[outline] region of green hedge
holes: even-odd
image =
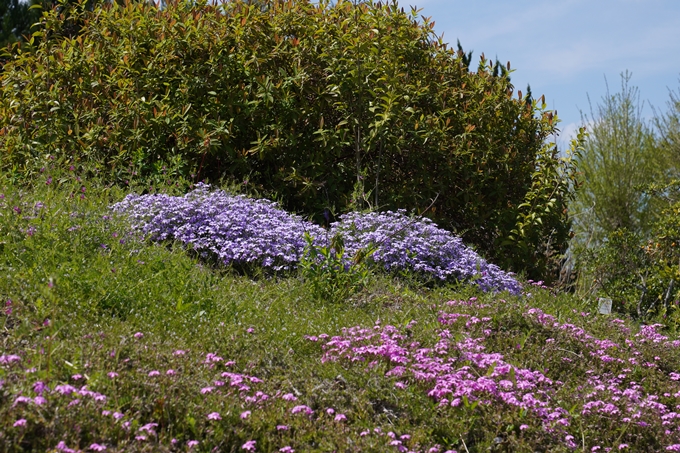
[[[433,32],[433,23],[390,4],[373,3],[288,1],[250,2],[235,0],[216,6],[205,3],[172,2],[161,9],[147,3],[106,4],[96,8],[64,3],[42,15],[42,31],[31,51],[19,51],[3,69],[0,108],[0,168],[18,173],[39,171],[48,155],[68,165],[103,172],[118,184],[138,176],[148,181],[189,181],[227,179],[243,183],[260,194],[282,200],[285,207],[321,221],[325,211],[336,215],[356,208],[407,209],[430,216],[443,227],[454,230],[496,263],[537,278],[549,276],[568,239],[569,224],[566,208],[575,169],[569,159],[559,159],[555,149],[544,143],[555,131],[556,119],[543,103],[514,91],[506,67],[481,57],[475,73],[463,51],[450,49]],[[71,33],[75,24],[81,25],[78,33]]]

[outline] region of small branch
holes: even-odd
[[[674,287],[674,279],[671,279],[669,286],[666,292],[666,294],[664,298],[664,307],[668,309],[668,304],[672,295],[672,294]]]
[[[422,215],[421,216],[431,208],[434,204],[438,198],[438,196],[441,194],[438,192],[435,197],[432,201],[430,205],[423,211],[418,215]]]
[[[461,442],[462,442],[466,452],[469,453],[469,451],[461,434],[460,436]]]
[[[637,306],[637,313],[639,318],[642,318],[641,307],[643,300],[647,293],[647,288],[646,284],[645,279],[641,274],[638,274],[640,278],[642,281],[642,285],[636,285],[637,288],[642,290],[642,292],[639,300]],[[653,303],[650,309],[654,306],[654,304]],[[649,313],[649,310],[646,312]]]
[[[556,348],[556,349],[561,351],[570,353],[580,358],[583,358],[583,355],[566,349],[560,348]]]

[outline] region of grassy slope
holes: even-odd
[[[3,183],[0,205],[0,295],[6,304],[0,315],[0,451],[70,451],[226,451],[447,451],[590,451],[595,447],[657,452],[680,442],[674,411],[680,386],[674,379],[680,363],[677,345],[647,329],[592,313],[593,307],[568,295],[554,295],[545,289],[528,287],[535,294],[518,297],[473,293],[471,289],[453,286],[431,289],[376,274],[368,288],[338,304],[312,298],[309,284],[295,275],[281,279],[249,278],[207,268],[177,247],[144,243],[126,234],[123,222],[106,218],[108,204],[121,199],[124,193],[79,183],[67,175],[61,183],[44,178],[29,190]],[[529,394],[537,401],[520,407],[510,397]],[[464,381],[469,395],[460,399],[447,392],[461,389]],[[367,330],[342,330],[356,325]]]

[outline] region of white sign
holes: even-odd
[[[605,315],[611,314],[612,304],[612,299],[606,298],[599,298],[598,301],[598,309],[600,314],[607,314]]]

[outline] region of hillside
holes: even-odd
[[[298,271],[275,275],[231,269],[208,262],[178,244],[140,239],[124,218],[113,215],[109,206],[124,199],[125,191],[68,175],[53,178],[44,174],[29,188],[3,179],[0,204],[0,293],[3,298],[0,368],[0,451],[299,451],[419,451],[423,452],[540,451],[680,451],[677,408],[680,388],[678,336],[655,325],[639,326],[625,319],[597,314],[593,303],[525,281],[520,295],[481,291],[476,285],[425,282],[408,272],[388,274],[371,268],[361,286],[335,300],[320,298],[313,277]]]

